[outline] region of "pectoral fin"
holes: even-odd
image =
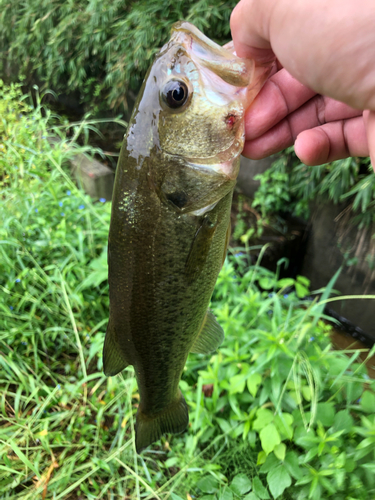
[[[224,250],[222,265],[223,267],[227,253],[227,251],[229,244],[231,233],[231,222],[229,219],[229,222],[226,234]]]
[[[202,270],[206,261],[208,253],[210,249],[213,237],[216,230],[217,224],[212,222],[209,215],[206,215],[203,219],[201,224],[198,229],[193,240],[186,263],[185,270],[186,277],[189,284],[193,282],[198,277]]]
[[[129,365],[120,349],[120,347],[117,341],[114,328],[112,326],[110,321],[109,321],[105,338],[103,352],[103,364],[104,372],[106,376],[113,376],[117,374],[123,370]]]
[[[224,332],[221,326],[220,326],[212,312],[208,308],[206,315],[202,324],[200,332],[195,340],[190,352],[195,353],[199,353],[204,354],[209,353],[217,349],[223,341],[224,337]]]

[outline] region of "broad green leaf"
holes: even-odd
[[[259,498],[254,492],[252,492],[248,494],[241,500],[259,500]]]
[[[274,418],[274,422],[281,436],[285,437],[291,440],[293,436],[293,428],[292,426],[294,419],[292,415],[287,413],[281,413]]]
[[[262,379],[261,375],[258,373],[253,373],[248,377],[247,382],[247,386],[250,393],[253,397],[255,397],[259,387],[261,385]]]
[[[218,487],[218,482],[212,475],[208,475],[200,479],[197,483],[197,487],[204,493],[213,493],[217,491]]]
[[[336,415],[335,414],[333,427],[334,431],[343,431],[346,433],[350,432],[354,424],[354,421],[348,410],[341,410]]]
[[[263,450],[258,453],[257,461],[257,465],[261,465],[264,464],[267,458],[267,455]]]
[[[325,427],[329,427],[333,425],[335,415],[335,411],[334,404],[332,403],[318,403],[317,407],[317,411],[316,420],[321,422]]]
[[[279,465],[280,465],[280,460],[276,458],[277,457],[273,454],[271,454],[267,456],[265,461],[264,464],[260,467],[259,471],[262,473],[266,473],[268,472]]]
[[[274,417],[273,413],[270,410],[262,408],[258,410],[256,415],[257,417],[253,424],[253,429],[259,431],[265,427],[270,423],[273,421]]]
[[[230,487],[234,493],[238,495],[242,495],[248,493],[251,489],[251,482],[247,475],[243,474],[239,474],[234,477]]]
[[[270,423],[264,428],[260,431],[260,435],[261,443],[263,450],[268,454],[273,451],[275,447],[281,442],[280,436],[274,424]]]
[[[276,446],[275,447],[273,451],[274,451],[275,456],[279,459],[283,461],[285,457],[286,453],[286,445],[283,443],[281,443]]]
[[[275,280],[269,277],[265,277],[260,279],[259,278],[258,282],[261,288],[265,289],[263,290],[268,290],[273,288],[275,284]]]
[[[364,412],[371,413],[373,414],[375,411],[375,394],[372,392],[365,390],[361,397],[360,405]]]
[[[303,471],[302,473],[302,468],[300,467],[297,455],[294,451],[288,451],[287,453],[284,461],[284,465],[287,470],[291,475],[293,477],[298,480],[302,477]]]
[[[309,290],[303,285],[298,282],[295,282],[295,287],[297,295],[300,298],[302,298],[308,295],[309,295]]]
[[[246,377],[242,374],[234,376],[230,380],[230,391],[229,389],[230,394],[241,393],[244,391],[246,382]]]
[[[284,491],[288,487],[291,485],[291,477],[282,464],[274,469],[271,470],[267,475],[267,479],[268,485],[272,494],[274,498],[278,498]]]
[[[291,278],[283,278],[279,280],[278,279],[277,284],[276,282],[277,287],[284,288],[291,286],[294,286],[295,280]]]
[[[311,397],[312,395],[310,386],[303,386],[301,391],[303,396],[306,401],[311,401]]]
[[[299,275],[298,274],[297,278],[296,278],[298,282],[307,287],[311,286],[310,285],[310,281],[307,277]]]
[[[221,494],[220,493],[219,500],[233,500],[233,494],[230,488],[229,487],[225,487],[225,488]]]
[[[258,476],[257,476],[253,478],[253,492],[262,500],[267,500],[270,498],[267,490]]]

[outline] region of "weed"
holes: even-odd
[[[108,313],[108,293],[105,252],[111,204],[92,200],[73,184],[66,168],[66,161],[78,148],[58,128],[60,142],[53,147],[42,137],[57,134],[39,108],[26,112],[23,119],[3,121],[0,162],[3,174],[0,201],[0,216],[3,223],[0,233],[0,419],[0,489],[2,499],[143,499],[182,500],[188,495],[205,500],[310,499],[360,500],[374,497],[375,388],[356,352],[349,357],[331,349],[323,311],[337,276],[330,281],[320,300],[304,300],[310,285],[303,277],[285,280],[257,265],[248,266],[245,253],[238,252],[227,259],[220,274],[211,306],[227,334],[223,345],[212,356],[190,355],[180,386],[190,409],[191,423],[186,434],[166,437],[139,456],[134,451],[134,416],[140,398],[131,368],[119,376],[107,378],[102,373],[102,348]],[[16,116],[23,104],[12,98]]]

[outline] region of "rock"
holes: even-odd
[[[245,195],[251,197],[249,198],[254,198],[254,195],[260,184],[260,181],[254,179],[255,176],[264,172],[269,168],[275,160],[277,156],[272,156],[264,159],[258,160],[251,160],[241,156],[240,170],[237,181],[237,185]]]
[[[113,170],[107,166],[92,158],[89,158],[82,154],[79,154],[71,160],[72,169],[72,173],[87,194],[94,198],[104,198],[111,201],[114,182],[114,176],[115,174]]]
[[[341,273],[334,287],[343,295],[375,295],[375,240],[373,236],[375,232],[375,223],[370,227],[361,229],[353,223],[353,216],[349,206],[344,204],[338,205],[331,203],[320,204],[315,203],[312,212],[310,234],[301,273],[311,279],[311,291],[326,286],[338,269],[343,266]],[[354,324],[375,340],[375,299],[351,299],[329,303],[328,307]]]

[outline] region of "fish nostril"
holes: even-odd
[[[225,121],[227,125],[228,129],[232,129],[237,120],[237,116],[231,113],[226,116]]]

